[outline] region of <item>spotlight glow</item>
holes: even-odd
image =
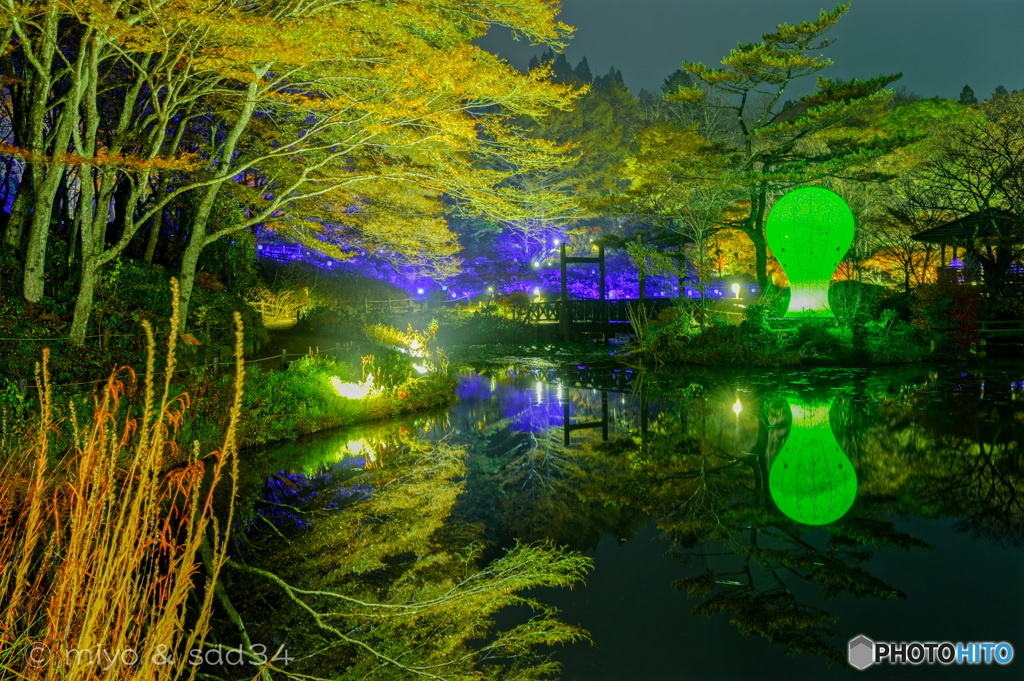
[[[349,399],[362,399],[368,396],[373,390],[373,376],[369,374],[363,383],[342,382],[339,377],[331,377],[330,381],[334,389],[339,396]]]

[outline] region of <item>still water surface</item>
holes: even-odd
[[[469,469],[459,519],[482,524],[495,547],[546,539],[592,556],[595,566],[584,588],[544,591],[538,598],[561,609],[563,619],[590,631],[594,645],[580,644],[558,651],[565,678],[579,681],[699,679],[850,678],[845,662],[847,641],[861,633],[876,641],[1008,641],[1024,656],[1024,488],[1019,442],[1024,422],[1024,367],[991,365],[978,369],[823,370],[792,372],[696,372],[649,375],[616,367],[492,368],[462,375],[458,403],[444,413],[377,428],[315,438],[274,450],[274,459],[282,470],[309,475],[342,470],[354,460],[383,467],[398,438],[421,437],[466,446]],[[864,672],[876,678],[1020,678],[1024,657],[1006,666],[874,667]]]

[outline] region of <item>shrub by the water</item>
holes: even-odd
[[[769,299],[745,308],[743,320],[738,324],[713,312],[708,313],[708,321],[701,327],[683,307],[643,323],[634,351],[662,363],[691,363],[716,365],[774,366],[804,364],[851,364],[915,362],[928,355],[928,342],[914,326],[900,320],[894,311],[887,309],[876,315],[868,313],[876,303],[867,303],[863,300],[846,300],[841,318],[806,318],[793,326],[780,324],[776,328],[771,321],[772,312],[778,309],[778,299]]]
[[[964,357],[972,353],[981,339],[979,316],[981,309],[981,296],[977,287],[944,279],[936,283],[922,286],[916,290],[913,308],[913,324],[935,341],[936,351],[941,355]]]

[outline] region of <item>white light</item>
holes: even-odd
[[[418,294],[421,295],[424,293],[424,289],[422,288],[418,288],[417,291]]]
[[[428,368],[424,366],[417,364],[413,364],[413,368],[418,372],[422,374],[424,374],[428,372]]]
[[[560,240],[556,238],[555,240],[554,238],[554,243],[555,245],[559,245],[560,244]]]
[[[742,409],[741,401],[738,396],[737,399],[732,408],[737,417],[740,413]]]
[[[352,383],[344,383],[337,377],[331,377],[330,381],[334,389],[339,396],[349,399],[362,399],[369,395],[373,388],[373,376],[370,374],[362,384]]]

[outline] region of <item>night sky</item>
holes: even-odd
[[[839,40],[825,52],[836,64],[823,73],[831,78],[870,77],[884,73],[904,73],[894,87],[902,85],[924,97],[957,98],[964,84],[970,84],[979,100],[990,97],[997,84],[1012,90],[1024,88],[1024,3],[1020,0],[853,0],[849,11],[829,35]],[[777,24],[816,19],[820,9],[832,10],[836,3],[808,0],[563,0],[562,20],[576,28],[575,37],[565,53],[573,66],[585,55],[595,76],[616,67],[635,94],[641,89],[657,92],[664,77],[680,66],[684,59],[716,66],[738,41],[757,42]],[[513,41],[504,32],[487,36],[482,45],[504,56],[521,69],[544,48]],[[793,94],[802,94],[814,85],[810,77],[805,87]]]

